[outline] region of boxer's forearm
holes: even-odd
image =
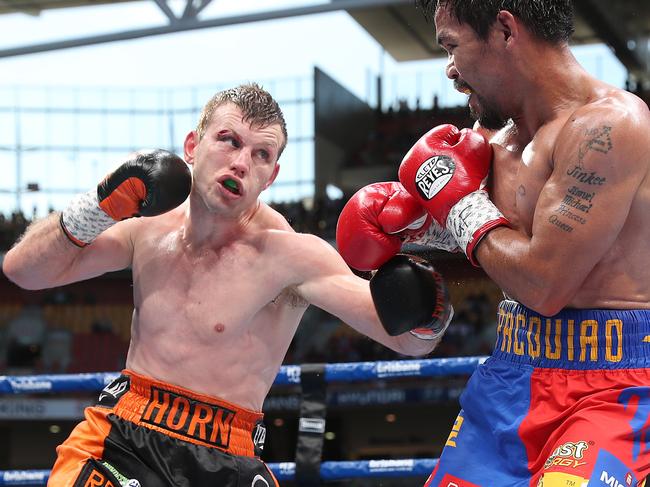
[[[398,342],[398,346],[393,348],[398,348],[402,354],[415,357],[419,357],[427,355],[433,351],[437,347],[443,336],[433,339],[422,339],[417,337],[410,333],[405,333],[393,338]]]
[[[13,282],[26,289],[42,289],[55,286],[61,281],[60,276],[69,268],[80,253],[82,249],[71,243],[64,233],[59,222],[60,216],[57,212],[44,219],[37,221],[30,225],[25,233],[12,249],[8,251],[3,260],[3,273]]]

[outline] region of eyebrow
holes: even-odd
[[[277,155],[279,151],[279,147],[274,144],[267,143],[264,142],[257,145],[258,150],[259,149],[265,150],[270,156],[277,158]]]
[[[449,35],[444,31],[441,31],[437,36],[436,40],[438,45],[443,46],[446,40],[447,41],[449,39]]]
[[[281,145],[277,145],[273,143],[262,140],[263,141],[258,141],[251,144],[254,148],[266,150],[271,156],[277,157],[278,152]],[[228,135],[233,137],[241,143],[245,142],[243,138],[236,130],[230,128],[226,128],[221,130],[216,134],[219,136]]]
[[[243,140],[241,136],[234,130],[230,128],[225,128],[218,131],[217,134],[218,137],[229,136],[233,138],[241,143]]]

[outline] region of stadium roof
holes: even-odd
[[[169,21],[167,25],[39,44],[0,49],[0,57],[5,57],[164,34],[183,31],[215,27],[341,10],[345,10],[398,61],[416,60],[442,56],[443,52],[436,46],[432,28],[414,6],[414,0],[338,0],[290,8],[270,9],[249,14],[203,19],[199,14],[213,0],[185,0],[185,7],[180,14],[174,13],[169,4],[170,0],[151,0],[160,8]],[[577,44],[602,42],[610,46],[618,58],[631,74],[634,80],[650,84],[650,56],[648,42],[650,35],[650,3],[646,0],[574,0],[576,14],[576,33],[573,41]],[[125,2],[131,0],[0,0],[0,14],[22,12],[33,16],[49,9],[92,6]]]
[[[631,74],[640,81],[650,82],[650,58],[647,39],[650,35],[650,2],[646,0],[625,0],[621,1],[601,0],[574,0],[576,15],[576,30],[572,42],[576,44],[604,43],[610,46],[618,58]],[[413,7],[414,2],[396,2],[392,5],[376,6],[350,11],[350,15],[361,25],[398,61],[404,61],[422,59],[445,55],[436,44],[432,28],[425,20],[422,14]],[[333,0],[337,3],[345,3],[345,0]]]

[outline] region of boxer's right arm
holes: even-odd
[[[122,269],[128,267],[131,261],[132,249],[129,226],[133,226],[131,222],[115,226],[102,233],[93,244],[83,248],[72,244],[62,230],[59,213],[54,213],[31,224],[24,235],[4,257],[2,265],[5,276],[22,288],[34,290],[55,287],[94,277],[110,271]]]
[[[313,235],[305,234],[287,234],[285,242],[273,255],[278,256],[285,254],[286,262],[281,264],[282,268],[292,274],[291,285],[299,295],[308,302],[330,313],[363,334],[402,354],[413,356],[420,356],[430,353],[440,341],[451,312],[447,313],[446,308],[450,306],[445,294],[436,292],[443,284],[426,265],[419,265],[409,257],[399,254],[384,265],[384,272],[379,270],[373,284],[353,274],[338,253],[328,243]],[[423,328],[413,333],[408,332],[416,328]],[[439,303],[445,309],[436,309]]]
[[[52,287],[97,276],[109,271],[125,268],[130,264],[133,249],[130,229],[135,223],[114,226],[117,222],[136,216],[154,216],[170,210],[184,201],[191,187],[191,176],[185,162],[170,152],[157,150],[137,153],[105,178],[96,189],[76,197],[60,215],[53,215],[32,225],[21,239],[6,255],[3,261],[3,271],[8,278],[23,288],[38,289]]]

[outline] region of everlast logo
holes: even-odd
[[[422,197],[428,200],[432,199],[449,181],[453,176],[455,168],[455,163],[450,157],[443,155],[437,155],[428,159],[419,167],[415,177],[415,182],[418,190]]]
[[[222,448],[228,448],[229,444],[232,422],[235,416],[236,412],[221,407],[193,400],[152,386],[150,397],[141,421],[196,440]]]
[[[587,442],[583,441],[576,442],[567,442],[557,447],[556,449],[546,461],[543,468],[547,469],[552,466],[562,466],[575,468],[585,464],[585,462],[580,462],[578,461],[584,458],[584,453],[588,448]]]

